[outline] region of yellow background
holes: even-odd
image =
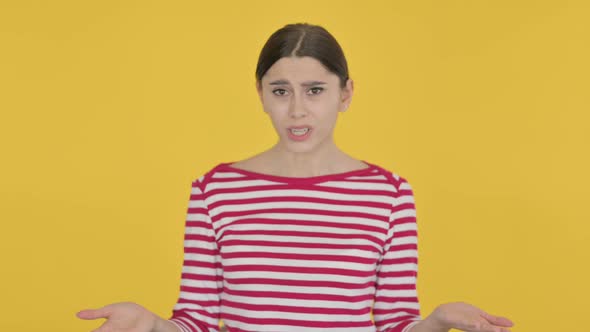
[[[134,301],[163,316],[168,316],[178,296],[184,220],[192,181],[218,163],[243,159],[273,145],[276,135],[255,94],[254,71],[259,51],[270,34],[287,23],[306,22],[323,25],[337,38],[345,51],[356,90],[350,110],[341,115],[335,136],[340,147],[358,158],[376,163],[407,178],[413,186],[418,210],[420,260],[418,289],[424,317],[442,302],[465,301],[515,320],[515,331],[589,331],[586,316],[589,294],[590,218],[590,147],[590,9],[587,1],[138,1],[0,1],[0,173],[1,331],[90,331],[102,322],[76,319],[76,311],[120,301]]]

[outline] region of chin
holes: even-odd
[[[308,142],[282,142],[282,145],[284,149],[290,152],[295,153],[307,153],[312,151],[316,149],[317,148],[317,144],[311,144]]]

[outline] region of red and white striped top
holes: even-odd
[[[418,258],[416,213],[412,189],[405,179],[383,168],[365,161],[369,168],[334,174],[302,178],[277,176],[238,169],[229,163],[221,163],[193,182],[185,227],[184,256],[179,297],[169,319],[183,332],[219,331],[220,318],[231,332],[323,332],[327,331],[350,332],[405,332],[421,319],[416,287]]]

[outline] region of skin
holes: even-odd
[[[340,88],[340,80],[337,75],[329,71],[317,60],[311,57],[283,57],[273,64],[262,78],[260,82],[256,82],[256,89],[264,111],[269,117],[278,137],[277,143],[270,149],[248,159],[232,164],[235,167],[272,175],[295,177],[309,177],[344,172],[369,167],[365,163],[350,156],[338,148],[334,141],[334,130],[339,114],[347,109],[351,103],[353,92],[353,81],[348,79],[344,88]],[[310,137],[305,141],[294,141],[288,137],[287,127],[309,125],[313,128]],[[324,83],[308,84],[311,82],[322,82]]]
[[[353,93],[353,81],[348,79],[345,87],[341,89],[338,76],[328,71],[316,59],[308,57],[286,57],[277,61],[257,84],[256,88],[264,110],[268,115],[278,135],[278,142],[270,149],[243,161],[237,162],[231,166],[262,173],[281,176],[302,177],[330,174],[364,168],[368,165],[342,152],[334,143],[333,134],[338,115],[349,107]],[[468,332],[510,332],[508,328],[514,325],[508,318],[492,315],[472,305],[462,302],[440,304],[430,315],[411,328],[409,332],[447,332],[452,328]],[[101,308],[82,310],[76,314],[79,319],[107,319],[104,323],[92,332],[179,332],[178,328],[171,322],[158,316],[140,305],[132,302],[120,302],[107,305]],[[302,142],[292,141],[287,134],[287,127],[293,125],[310,125],[314,128],[309,140]],[[325,84],[301,85],[311,81],[321,81]],[[283,81],[281,85],[270,84],[279,80]]]

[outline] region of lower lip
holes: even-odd
[[[309,129],[306,134],[299,136],[294,135],[290,130],[287,130],[289,138],[292,140],[297,141],[303,141],[307,139],[310,135],[312,131],[312,129]]]

